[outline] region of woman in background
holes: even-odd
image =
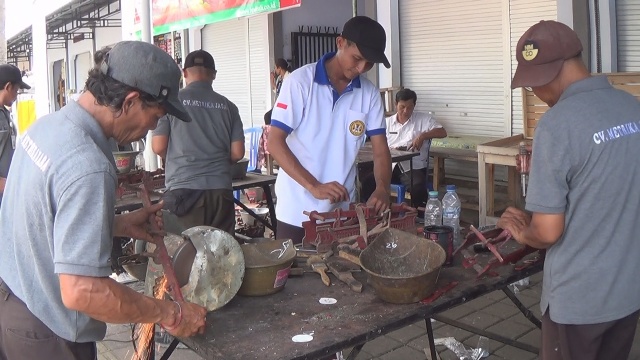
[[[287,61],[282,58],[278,58],[275,62],[275,70],[271,72],[271,86],[276,95],[276,99],[278,97],[283,80],[289,75],[291,70]]]

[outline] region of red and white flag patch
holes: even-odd
[[[276,105],[276,107],[281,108],[285,110],[288,108],[288,105],[281,102],[278,102]]]

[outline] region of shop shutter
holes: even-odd
[[[636,0],[616,0],[617,25],[618,59],[618,72],[635,72],[640,71],[640,1]]]

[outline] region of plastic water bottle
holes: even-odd
[[[438,191],[430,191],[428,200],[425,207],[424,216],[424,226],[437,225],[442,225],[442,204],[438,198]]]
[[[443,198],[442,202],[443,210],[443,225],[452,227],[454,230],[454,248],[457,248],[460,244],[461,241],[460,236],[460,221],[459,223],[461,208],[461,203],[460,199],[456,193],[456,185],[447,185],[446,189],[447,191]]]

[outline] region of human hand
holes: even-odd
[[[390,198],[390,193],[388,189],[377,187],[368,200],[367,199],[366,205],[370,207],[374,207],[374,208],[377,213],[381,213],[389,208]]]
[[[341,184],[335,181],[327,183],[320,183],[312,187],[309,190],[313,196],[317,199],[322,200],[329,200],[331,204],[350,200],[349,194],[346,188]]]
[[[419,151],[421,148],[425,140],[422,136],[423,135],[417,135],[412,141],[409,147],[409,149],[416,150],[414,151]]]
[[[508,207],[504,212],[498,221],[496,226],[505,230],[509,231],[513,238],[518,242],[525,245],[524,241],[523,234],[526,229],[529,225],[531,221],[531,216],[525,212],[516,208],[512,207]]]
[[[115,217],[114,236],[127,237],[146,241],[150,242],[154,242],[153,236],[162,231],[164,227],[162,213],[163,202],[161,200],[159,203],[153,204],[148,208],[142,208],[135,211],[124,214],[118,215]],[[153,214],[155,225],[151,227],[150,219]]]
[[[0,177],[0,194],[3,193],[6,185],[6,178]]]
[[[172,302],[172,306],[178,307],[178,313],[168,315],[172,322],[161,323],[165,330],[175,337],[188,337],[199,334],[203,334],[206,328],[206,319],[207,309],[197,304],[186,302]]]

